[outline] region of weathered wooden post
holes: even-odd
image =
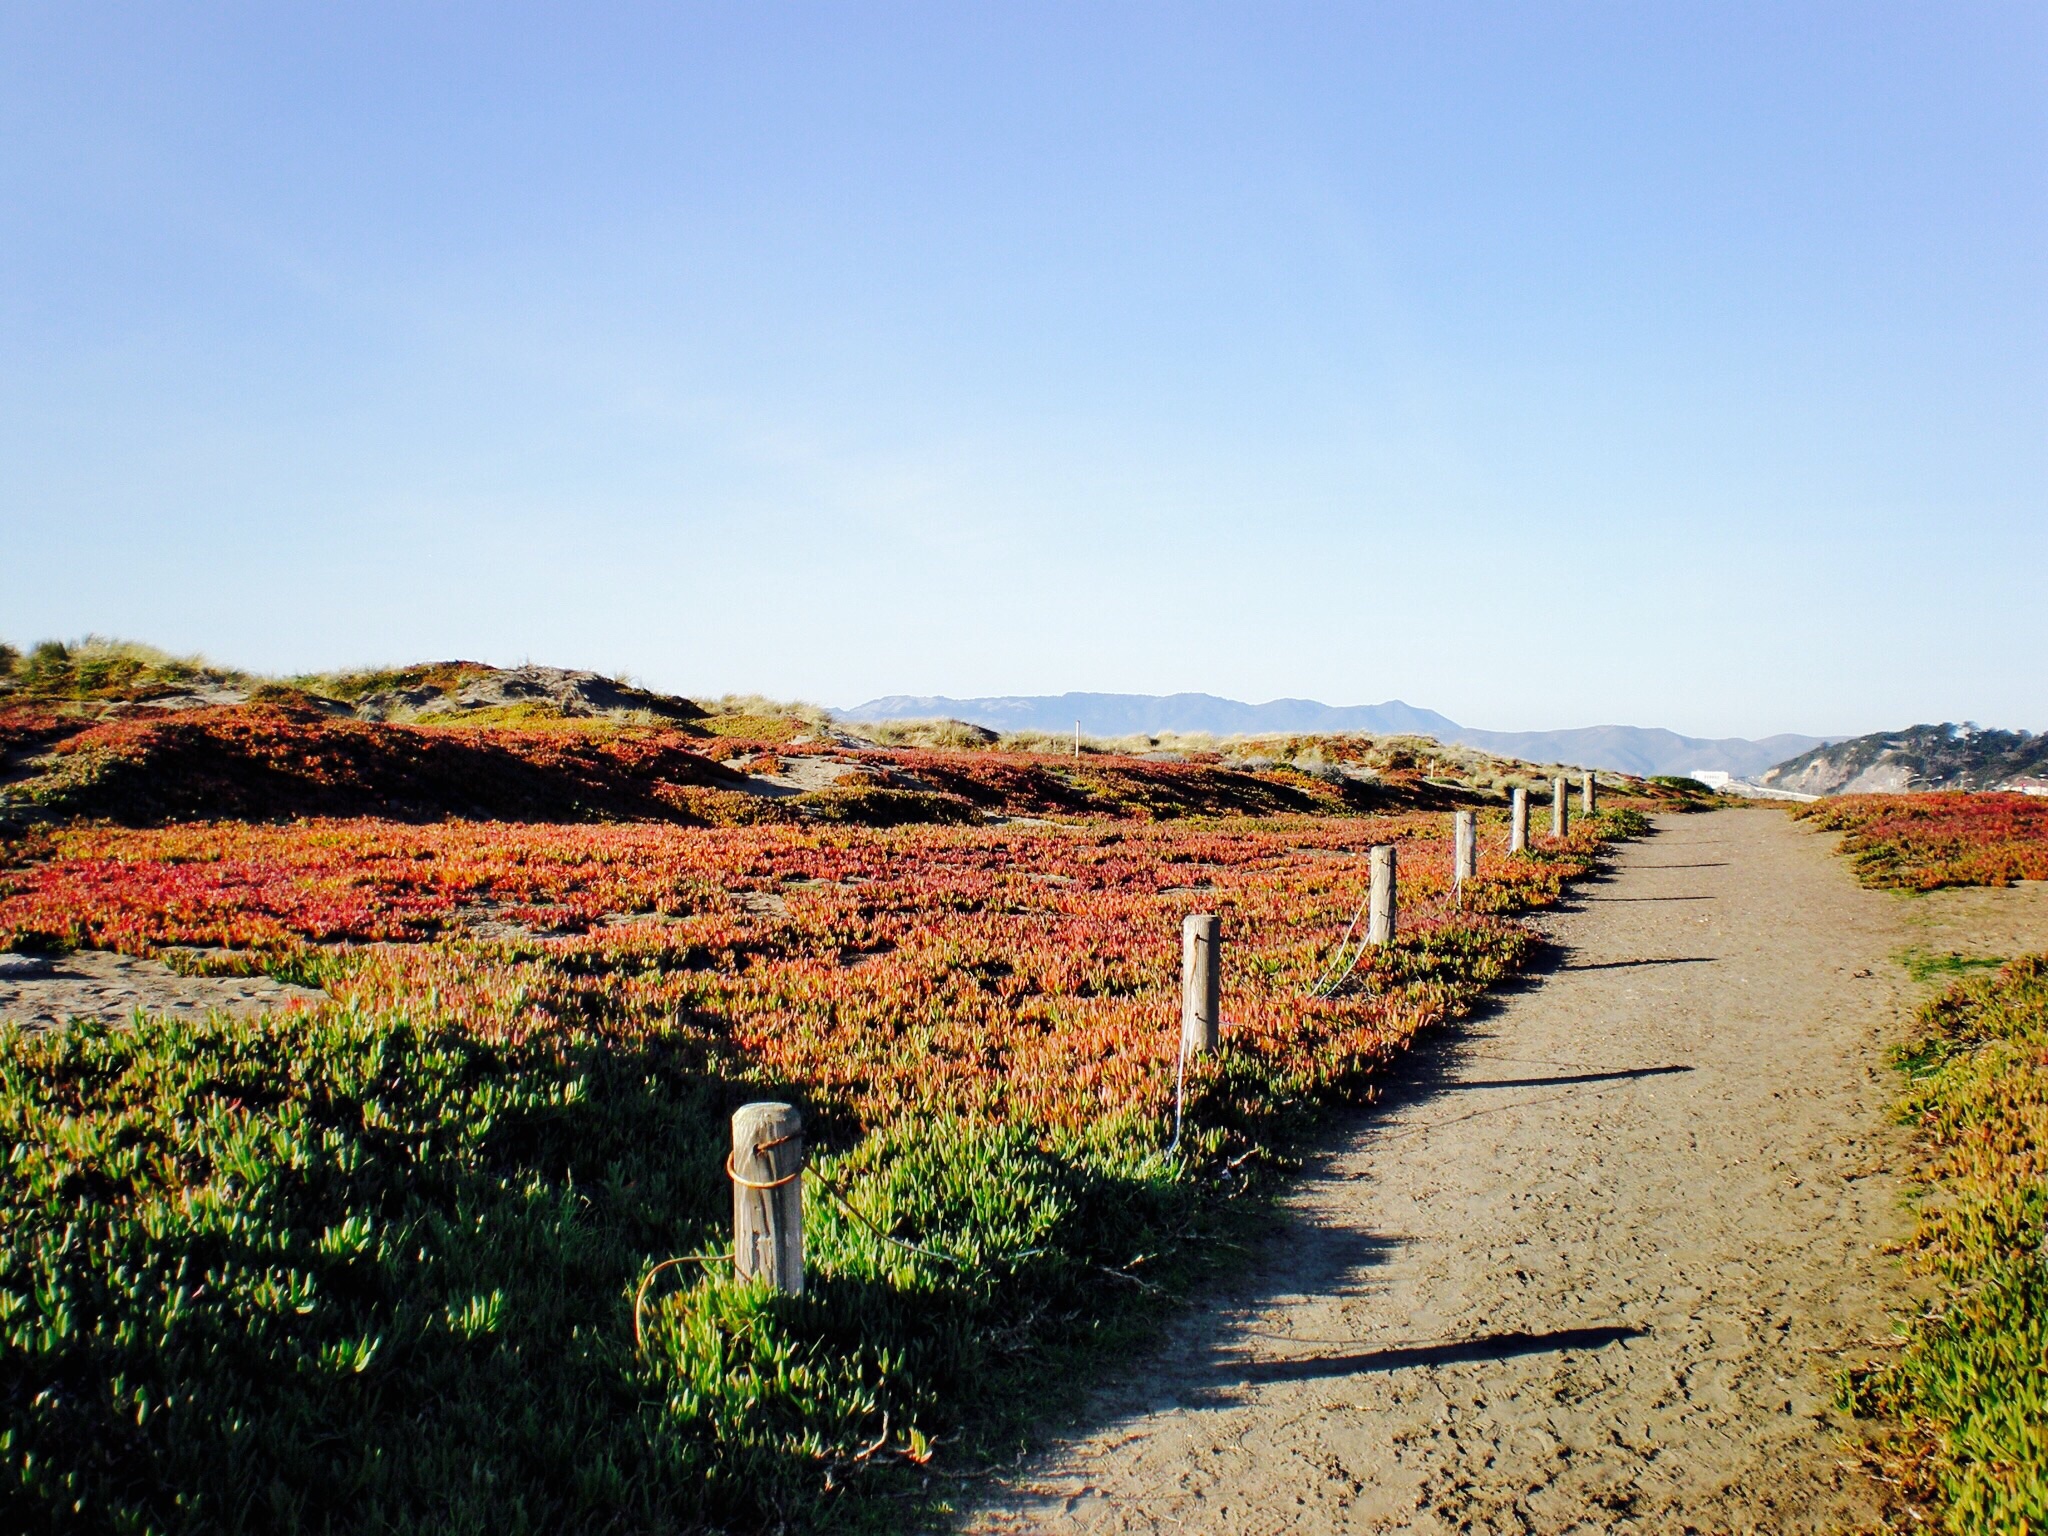
[[[1567,780],[1562,774],[1554,779],[1552,820],[1551,831],[1553,837],[1561,838],[1567,835],[1569,817]]]
[[[1184,1052],[1191,1056],[1215,1051],[1218,1045],[1220,1022],[1220,918],[1214,914],[1190,914],[1183,922],[1182,987],[1182,1039]]]
[[[1511,816],[1509,853],[1518,853],[1526,851],[1528,843],[1529,811],[1527,787],[1518,785],[1511,790]]]
[[[1595,771],[1589,769],[1584,773],[1582,799],[1582,810],[1588,817],[1597,813],[1597,784]]]
[[[1370,887],[1368,943],[1382,946],[1392,943],[1396,926],[1397,890],[1396,848],[1392,845],[1377,845],[1370,850]]]
[[[1472,810],[1459,810],[1454,813],[1454,882],[1459,886],[1476,876],[1477,856],[1476,818]]]
[[[734,1266],[739,1279],[764,1278],[786,1295],[800,1295],[803,1289],[802,1174],[804,1146],[800,1111],[785,1103],[761,1102],[744,1105],[732,1115],[732,1151],[728,1166],[734,1187]]]

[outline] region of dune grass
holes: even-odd
[[[839,729],[877,746],[953,750],[977,750],[995,745],[1000,739],[998,732],[952,718],[877,722],[839,723]]]
[[[198,686],[240,686],[248,681],[246,675],[219,667],[199,655],[177,656],[140,642],[90,635],[74,641],[46,640],[33,644],[25,654],[12,645],[0,645],[0,699],[51,701],[149,698],[183,692]]]

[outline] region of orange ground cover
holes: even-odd
[[[1499,914],[1549,901],[1594,849],[1590,829],[1528,858],[1506,858],[1498,826],[1488,825],[1480,875],[1455,909],[1449,899],[1449,816],[1417,812],[1392,818],[1271,818],[1207,824],[854,828],[313,821],[281,826],[227,823],[138,830],[82,826],[53,833],[48,857],[0,875],[0,942],[58,941],[147,953],[178,946],[214,946],[203,966],[319,966],[338,997],[371,1006],[424,999],[467,1030],[509,1038],[568,1024],[626,1036],[682,1028],[711,1071],[788,1085],[868,1126],[931,1110],[1071,1127],[1125,1114],[1163,1114],[1172,1087],[1180,919],[1193,910],[1222,912],[1227,936],[1226,1033],[1269,1087],[1275,1072],[1305,1093],[1379,1064],[1418,1027],[1464,1004],[1526,954],[1528,934]],[[1401,848],[1405,942],[1367,958],[1339,996],[1308,997],[1365,892],[1367,847],[1391,840]],[[1229,1071],[1218,1066],[1196,1088],[1228,1095]]]
[[[1965,885],[2007,886],[2017,880],[2048,880],[2048,797],[2006,793],[1945,792],[1897,795],[1852,795],[1818,801],[1793,813],[1826,829],[1846,832],[1842,847],[1865,885],[1922,890]]]

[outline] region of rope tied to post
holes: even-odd
[[[1342,936],[1322,977],[1307,994],[1312,1000],[1332,997],[1356,969],[1368,946],[1362,943],[1348,965],[1343,968],[1341,975],[1337,973],[1353,934],[1364,917],[1371,899],[1369,888]]]
[[[745,1188],[760,1190],[770,1190],[784,1186],[799,1178],[804,1170],[801,1163],[788,1174],[765,1182],[752,1179],[739,1173],[735,1166],[736,1151],[728,1152],[725,1162],[726,1173],[733,1182]],[[751,1154],[758,1159],[777,1148],[800,1139],[793,1135],[783,1135],[772,1139],[755,1143]]]
[[[1396,894],[1395,848],[1391,845],[1377,845],[1368,850],[1370,861],[1370,880],[1358,908],[1344,930],[1320,979],[1305,995],[1313,1000],[1331,1000],[1345,986],[1370,950],[1393,940]],[[1367,921],[1366,933],[1360,937],[1347,963],[1345,956],[1361,921]]]

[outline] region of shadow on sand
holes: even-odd
[[[1382,1348],[1349,1354],[1220,1364],[1218,1373],[1236,1383],[1255,1386],[1285,1382],[1324,1379],[1412,1368],[1498,1361],[1540,1353],[1594,1350],[1641,1336],[1645,1330],[1626,1326],[1599,1326],[1557,1330],[1541,1333],[1507,1331],[1464,1340]]]

